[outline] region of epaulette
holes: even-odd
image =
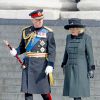
[[[26,33],[26,32],[29,28],[30,29],[31,26],[30,26],[23,28],[22,33],[24,39],[28,39],[30,36],[31,35]]]
[[[46,26],[43,27],[45,28],[49,31],[52,32],[54,31],[50,28]]]
[[[26,26],[28,27],[24,27],[22,30],[22,31],[27,29],[31,27],[32,26]]]

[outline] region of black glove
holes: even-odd
[[[65,65],[63,62],[61,65],[61,67],[62,69]]]
[[[67,65],[63,63],[62,62],[61,67],[63,70],[63,74],[65,74],[65,65]]]
[[[94,70],[90,70],[88,73],[88,77],[90,78],[94,78]]]

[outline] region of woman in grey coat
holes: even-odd
[[[92,42],[91,38],[88,34],[84,33],[85,26],[81,24],[81,20],[76,18],[73,18],[68,20],[69,24],[64,26],[65,29],[70,31],[71,34],[67,35],[66,40],[66,44],[64,56],[63,61],[61,67],[64,68],[65,76],[64,81],[63,96],[68,96],[74,98],[74,100],[81,100],[81,97],[89,97],[90,95],[90,78],[93,78],[94,76],[94,72],[95,68],[93,54]]]

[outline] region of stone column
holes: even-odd
[[[100,0],[79,0],[81,1],[77,4],[77,8],[81,11],[100,11]]]

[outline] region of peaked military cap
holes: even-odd
[[[38,19],[40,19],[44,18],[43,13],[43,9],[39,9],[35,10],[28,15],[32,17],[30,18]]]
[[[86,25],[82,25],[81,20],[81,19],[76,18],[72,18],[68,20],[68,25],[66,25],[65,24],[64,29],[68,30],[70,28],[76,28],[74,27],[84,28],[85,26]]]

